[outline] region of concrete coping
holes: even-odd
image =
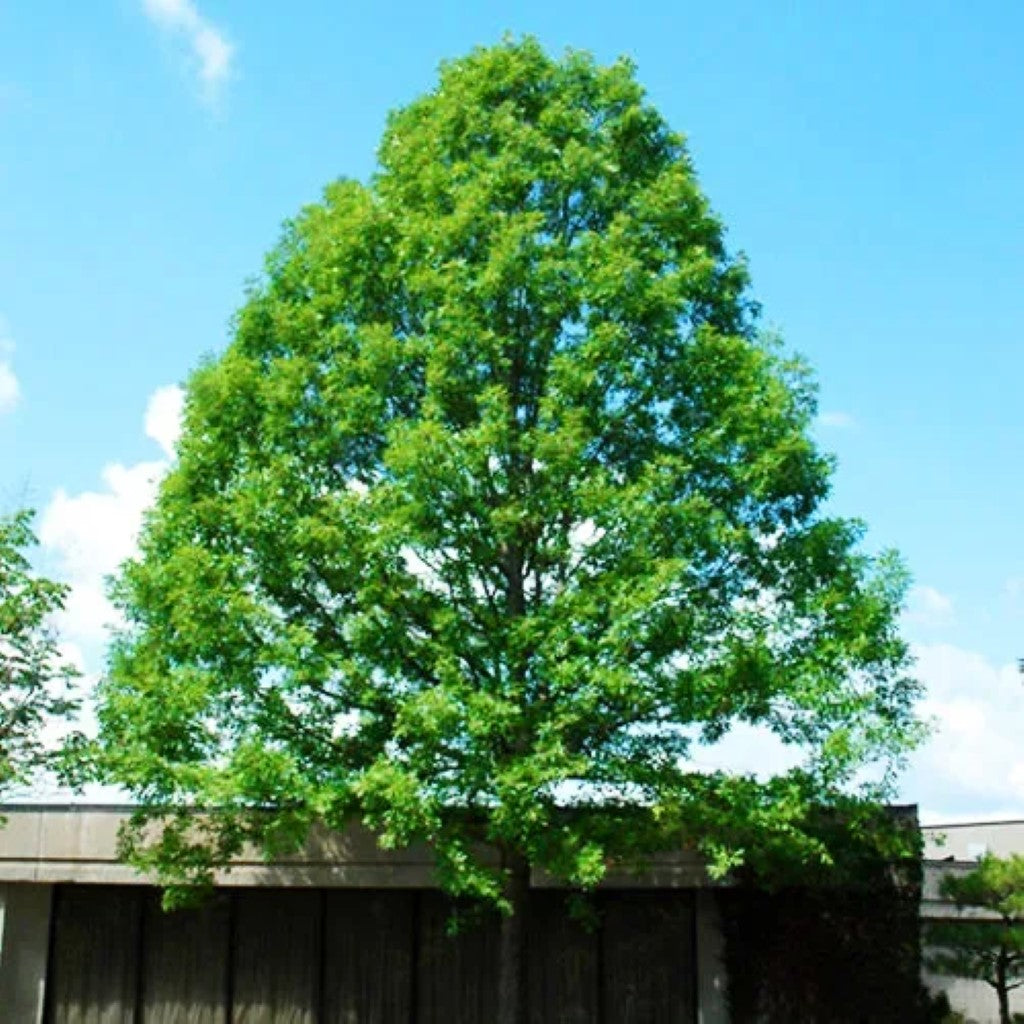
[[[12,805],[0,808],[5,824],[0,827],[0,882],[16,882],[139,885],[154,881],[117,858],[118,831],[133,811],[131,807],[86,805]],[[247,850],[214,878],[217,885],[284,887],[435,888],[432,853],[423,845],[395,851],[381,849],[373,832],[355,824],[341,832],[314,827],[304,848],[297,854],[268,863],[257,850]],[[648,870],[642,875],[611,869],[602,885],[611,888],[694,888],[712,886],[701,858],[695,852],[678,850],[650,858]],[[561,887],[557,880],[535,871],[533,885],[544,889]]]

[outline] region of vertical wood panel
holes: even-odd
[[[198,911],[162,913],[152,890],[132,887],[65,886],[57,892],[47,1010],[47,1024],[229,1024],[275,1024],[483,1024],[496,1016],[499,919],[486,916],[452,938],[445,931],[452,904],[437,892],[384,891],[236,890],[233,928],[226,893]],[[564,892],[534,892],[531,910],[528,976],[530,1024],[695,1024],[693,893],[629,891],[596,896],[602,919],[600,932],[589,932],[567,916]]]
[[[54,939],[49,984],[47,1017],[50,1024],[134,1024],[138,975],[138,952],[142,890],[134,887],[90,886],[62,886],[57,895]]]
[[[568,915],[565,892],[540,891],[533,894],[529,927],[529,988],[531,1024],[595,1024],[599,1019],[598,934],[595,928],[589,931]]]
[[[414,912],[416,893],[404,891],[340,891],[327,892],[325,905],[324,996],[324,1024],[405,1024],[411,1019],[414,963]]]
[[[232,1024],[316,1024],[319,994],[321,893],[313,890],[242,890],[237,893],[235,933]]]
[[[481,1024],[495,1019],[497,987],[498,922],[494,914],[474,923],[454,937],[445,932],[452,904],[438,893],[424,892],[421,897],[419,920],[419,960],[417,974],[417,1024]]]
[[[228,897],[222,893],[214,897],[200,909],[165,912],[159,905],[159,894],[153,894],[146,902],[144,914],[142,1005],[141,1024],[225,1024],[227,1009],[227,988],[229,913]]]
[[[692,893],[675,891],[629,892],[609,894],[604,898],[602,977],[603,985],[603,1019],[614,1024],[695,1024],[695,995]]]

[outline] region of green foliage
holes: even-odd
[[[926,937],[930,950],[927,960],[929,968],[937,973],[981,980],[993,987],[999,1000],[1001,1020],[1010,1021],[1007,998],[1008,993],[1024,984],[1024,855],[1016,854],[1003,858],[988,854],[981,859],[975,869],[963,874],[950,874],[942,879],[941,894],[969,914],[955,919],[927,922]]]
[[[717,869],[785,857],[824,863],[832,854],[806,822],[813,807],[837,805],[850,822],[887,788],[918,731],[906,648],[895,627],[906,578],[896,558],[859,552],[860,525],[824,515],[831,464],[808,436],[816,401],[808,369],[758,329],[743,261],[730,255],[680,139],[646,101],[627,61],[603,68],[579,52],[554,61],[528,39],[478,51],[443,67],[436,89],[390,117],[370,184],[341,180],[291,222],[240,312],[230,348],[191,377],[179,458],[144,529],[140,557],[123,568],[114,594],[127,620],[99,695],[103,776],[128,788],[144,806],[128,852],[172,880],[201,879],[245,840],[279,849],[300,841],[310,822],[364,820],[389,847],[429,840],[448,891],[502,902],[503,875],[478,855],[483,842],[584,888],[597,884],[611,859],[628,862],[682,841],[703,849]],[[740,722],[761,725],[805,754],[801,767],[769,780],[694,767],[692,759]],[[155,845],[143,822],[163,814],[170,831]]]
[[[943,879],[941,889],[943,896],[961,908],[968,907],[983,908],[1008,921],[1024,920],[1024,855],[1013,854],[1004,859],[987,853],[979,862],[977,868],[963,875],[950,874]]]
[[[76,672],[61,659],[49,621],[51,616],[61,609],[66,591],[62,585],[34,574],[26,554],[36,542],[31,527],[32,516],[27,510],[0,517],[0,794],[30,780],[36,772],[53,762],[40,734],[47,723],[69,715],[77,705],[69,688]]]

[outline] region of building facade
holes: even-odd
[[[299,856],[275,864],[243,858],[219,879],[214,896],[199,909],[166,913],[159,907],[159,893],[116,857],[116,836],[126,811],[105,807],[35,807],[6,809],[7,825],[0,833],[0,1004],[3,1020],[23,1024],[391,1024],[483,1024],[494,1017],[497,923],[494,919],[467,920],[456,936],[447,934],[454,907],[435,889],[428,850],[381,851],[365,829],[316,833]],[[531,1018],[539,1022],[662,1021],[666,1024],[723,1024],[728,1018],[721,952],[722,935],[714,893],[696,856],[682,852],[660,858],[645,877],[613,876],[594,898],[596,926],[587,927],[565,913],[566,893],[542,876],[534,878],[529,975]]]

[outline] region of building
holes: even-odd
[[[299,855],[271,863],[244,857],[218,878],[214,897],[199,909],[167,914],[160,909],[157,890],[117,858],[117,832],[126,808],[80,806],[5,807],[7,824],[0,832],[0,1020],[14,1024],[488,1024],[495,1016],[496,921],[482,919],[453,938],[445,934],[453,906],[435,889],[429,850],[381,851],[365,829],[315,833]],[[747,885],[715,886],[695,853],[679,850],[656,858],[642,877],[612,872],[593,898],[594,923],[588,928],[566,914],[566,893],[549,878],[535,874],[528,973],[532,1021],[565,1024],[725,1024],[728,1020],[791,1023],[808,1006],[815,1021],[885,1024],[910,1021],[920,993],[917,871],[904,872],[910,883],[848,888],[796,886],[768,893]],[[883,864],[875,870],[880,878],[899,876]],[[899,815],[916,829],[912,808]]]
[[[1024,852],[1024,820],[993,822],[965,822],[928,826],[922,829],[924,866],[921,906],[922,920],[954,920],[961,916],[957,909],[942,898],[940,888],[943,877],[952,872],[965,873],[973,869],[979,858],[987,853],[1002,856]],[[956,978],[931,973],[925,968],[922,979],[932,993],[945,993],[952,1008],[978,1024],[995,1024],[998,1020],[996,997],[992,988],[982,981]],[[1010,994],[1011,1011],[1024,1014],[1024,989],[1018,989]]]
[[[450,909],[434,887],[428,850],[381,851],[365,829],[316,834],[301,855],[276,864],[243,859],[221,878],[216,898],[200,910],[166,914],[159,909],[156,893],[116,857],[116,834],[126,810],[108,807],[36,807],[5,808],[8,823],[0,833],[0,903],[4,909],[0,947],[0,1017],[11,1024],[105,1024],[244,1021],[248,1024],[316,1024],[320,1022],[484,1022],[489,1019],[487,978],[494,950],[494,930],[487,921],[452,940],[444,933]],[[701,864],[692,854],[679,853],[659,859],[645,878],[611,877],[600,895],[602,928],[589,932],[562,913],[563,896],[547,879],[535,878],[538,946],[530,993],[544,1020],[657,1020],[687,1024],[724,1024],[726,1017],[716,902]]]

